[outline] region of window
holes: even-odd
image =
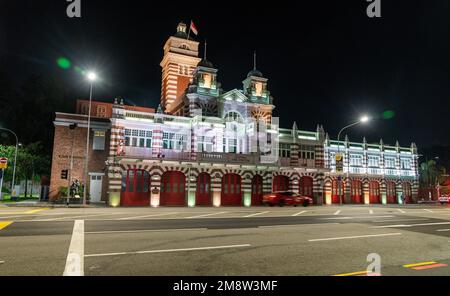
[[[94,131],[93,150],[105,150],[105,131]]]
[[[125,146],[129,146],[145,148],[151,148],[152,146],[152,131],[141,130],[137,130],[125,129]]]
[[[364,157],[360,154],[350,154],[350,165],[353,166],[362,166],[362,157]]]
[[[290,144],[286,144],[280,143],[280,147],[279,149],[280,153],[279,157],[282,157],[289,158],[291,153],[290,146]]]
[[[199,138],[198,136],[198,141],[197,145],[199,153],[200,152],[213,152],[213,148],[214,138],[212,137],[200,136]]]
[[[401,169],[411,169],[411,160],[409,159],[402,158],[401,161]]]
[[[385,167],[388,168],[395,168],[395,158],[391,157],[386,157],[385,160]]]
[[[307,145],[300,145],[299,156],[300,159],[315,159],[315,146]]]
[[[237,140],[235,139],[228,139],[228,153],[237,153]]]
[[[163,133],[163,148],[166,149],[183,150],[187,149],[187,136],[182,134],[168,133]]]
[[[106,110],[106,106],[102,105],[98,105],[97,108],[97,117],[107,118],[105,117],[107,117]]]
[[[380,163],[380,157],[375,155],[368,155],[368,166],[371,167],[379,167]]]
[[[329,158],[330,166],[335,166],[336,164],[336,154],[335,152],[331,152],[329,155]]]

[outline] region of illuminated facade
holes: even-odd
[[[399,203],[403,196],[408,203],[416,200],[418,186],[417,161],[417,150],[414,144],[407,148],[381,144],[353,143],[347,139],[340,142],[340,149],[344,154],[344,173],[338,176],[335,171],[334,156],[337,150],[337,142],[330,139],[320,124],[315,131],[301,131],[295,123],[291,129],[279,128],[277,118],[272,117],[274,98],[270,95],[268,80],[255,66],[244,78],[242,88],[225,91],[221,88],[219,72],[205,57],[201,60],[198,56],[199,42],[187,39],[185,24],[179,24],[176,35],[169,38],[164,47],[164,56],[162,62],[162,85],[161,104],[157,110],[136,110],[116,100],[112,105],[108,125],[104,125],[107,156],[99,158],[103,165],[102,171],[92,171],[89,175],[103,174],[101,200],[113,206],[242,206],[261,205],[263,194],[274,191],[289,190],[313,197],[315,204],[348,203]],[[68,125],[70,121],[64,121],[56,115],[55,125]],[[56,168],[51,174],[60,174]]]

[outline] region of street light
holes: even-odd
[[[92,103],[93,85],[94,83],[97,79],[97,75],[95,72],[91,71],[86,74],[87,79],[90,83],[90,94],[89,99],[88,118],[87,131],[86,148],[85,163],[85,167],[84,176],[85,182],[83,190],[83,205],[86,205],[87,195],[88,172],[89,153],[90,131],[91,109]]]
[[[15,137],[16,141],[15,152],[14,161],[13,174],[11,186],[11,195],[14,189],[15,181],[16,167],[17,159],[17,155],[19,143],[18,138],[15,132],[11,130],[6,128],[1,128],[0,126],[0,130],[4,130],[12,133]]]
[[[338,143],[338,155],[340,155],[340,136],[343,131],[349,128],[359,124],[363,123],[363,124],[368,122],[372,119],[369,116],[365,115],[363,115],[359,120],[344,127],[339,131],[337,139]],[[342,205],[342,201],[341,184],[341,180],[338,180],[338,189],[340,200],[340,205]]]

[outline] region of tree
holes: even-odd
[[[423,188],[432,188],[443,182],[445,178],[444,176],[446,171],[444,167],[439,165],[433,160],[429,160],[428,162],[424,162],[420,164],[419,170],[420,178],[420,186]]]

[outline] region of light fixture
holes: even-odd
[[[88,72],[87,75],[87,79],[92,82],[96,80],[97,78],[97,74],[94,72]]]
[[[370,121],[370,117],[369,117],[366,115],[365,115],[361,117],[360,120],[361,123],[365,123],[369,121]]]

